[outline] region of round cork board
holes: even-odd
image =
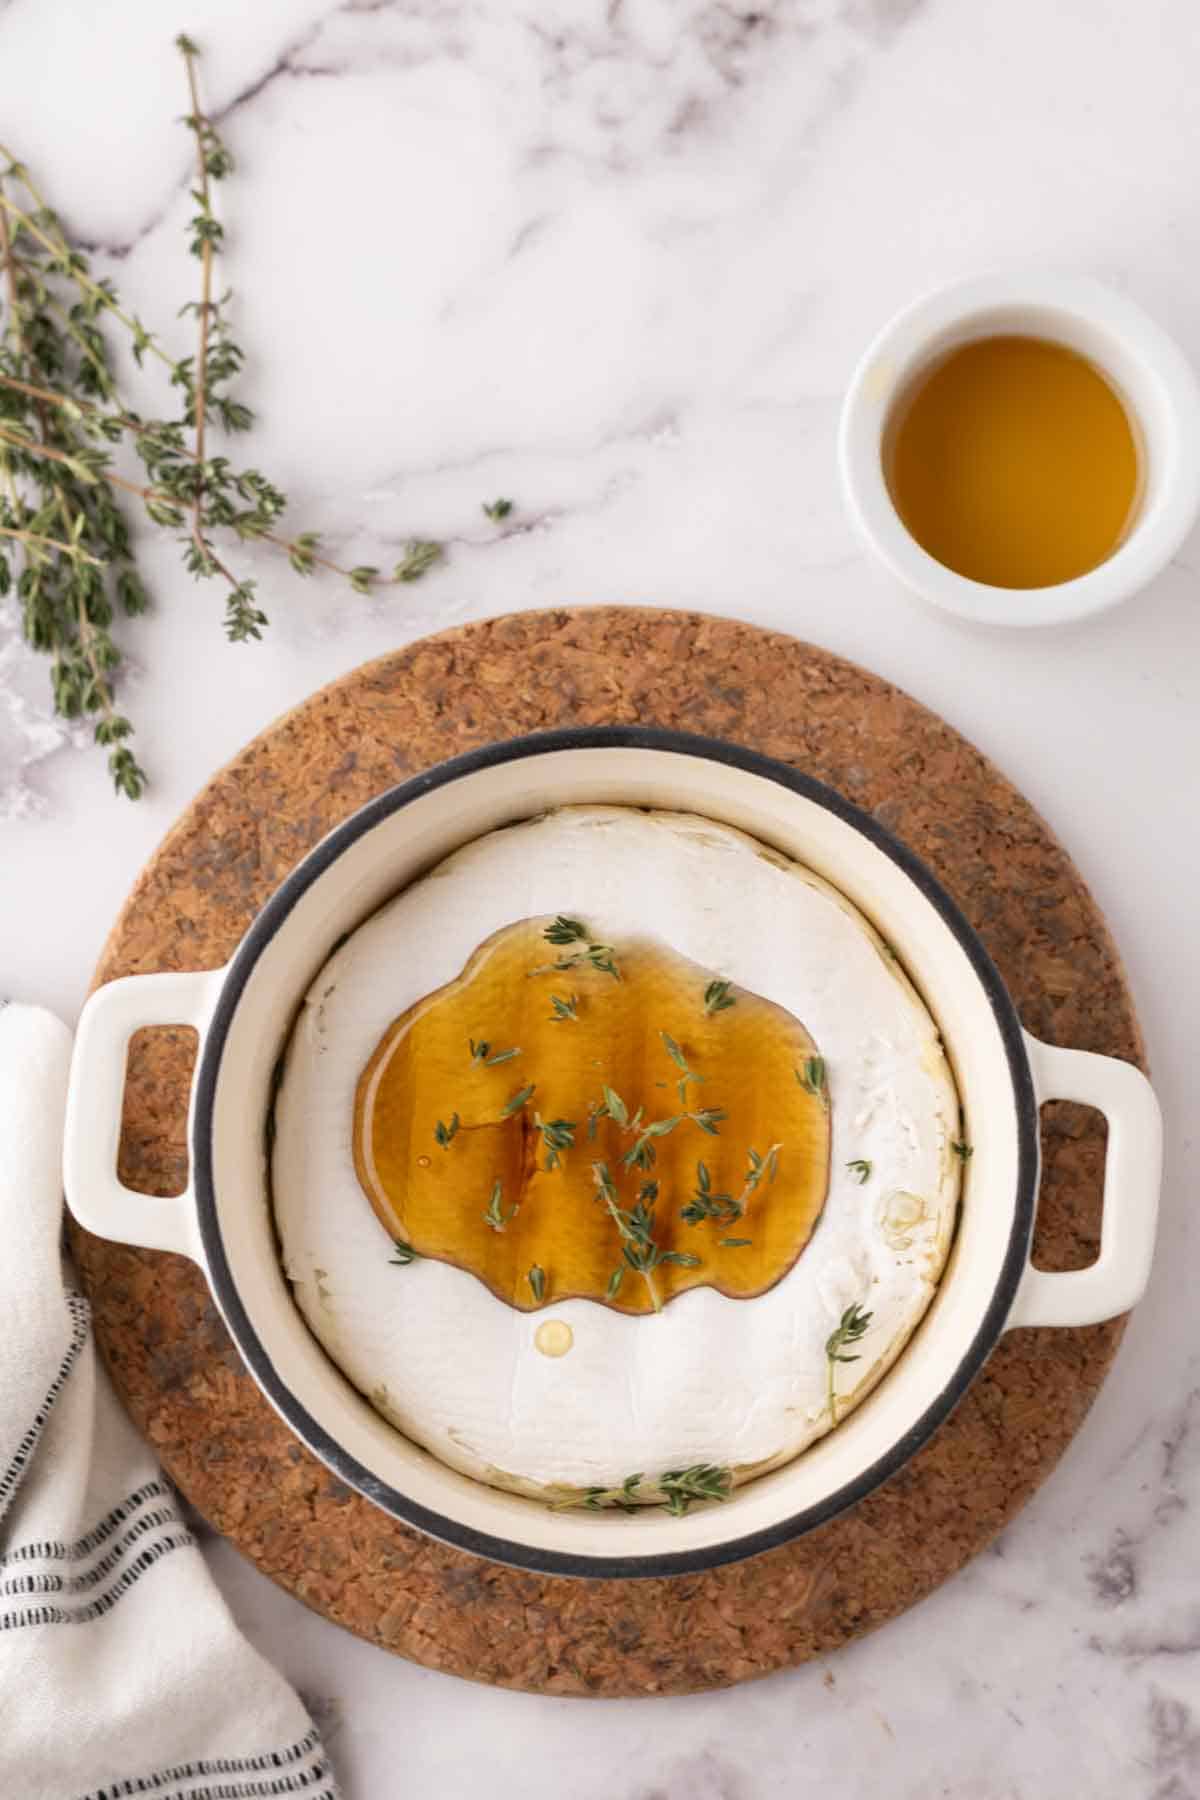
[[[829,1653],[916,1603],[995,1537],[1052,1469],[1096,1394],[1121,1339],[1122,1321],[1085,1329],[1019,1330],[1006,1336],[954,1415],[908,1466],[850,1513],[779,1550],[701,1575],[623,1582],[547,1578],[484,1562],[404,1528],[338,1480],[289,1434],[244,1369],[196,1267],[181,1258],[117,1246],[74,1229],[74,1249],[93,1302],[96,1335],[125,1404],[190,1502],[264,1572],[327,1617],[394,1653],[461,1676],[544,1693],[611,1696],[680,1693],[727,1685]],[[680,612],[603,608],[513,615],[444,633],[366,666],[318,693],[252,743],[199,794],[140,877],[108,940],[95,978],[223,964],[262,903],[316,840],[373,795],[456,752],[544,727],[629,721],[707,734],[749,745],[825,780],[886,823],[931,866],[980,932],[1030,1029],[1047,1040],[1143,1061],[1140,1034],[1116,950],[1079,874],[1032,808],[992,765],[950,727],[889,684],[821,649],[738,622]],[[149,1193],[180,1192],[186,1177],[185,1105],[194,1047],[187,1031],[142,1032],[131,1046],[121,1157],[122,1178]],[[1058,1102],[1044,1113],[1044,1169],[1034,1257],[1050,1269],[1084,1266],[1097,1252],[1105,1127],[1090,1110]]]

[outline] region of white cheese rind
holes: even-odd
[[[732,829],[687,815],[573,807],[489,835],[458,852],[357,930],[314,981],[293,1034],[277,1106],[272,1187],[285,1268],[305,1319],[334,1362],[398,1429],[465,1474],[515,1487],[616,1486],[627,1474],[712,1463],[752,1472],[787,1460],[830,1428],[825,1339],[853,1302],[873,1313],[856,1362],[837,1366],[838,1418],[844,1417],[894,1360],[927,1307],[949,1251],[959,1191],[958,1099],[932,1018],[877,935],[851,904],[817,877]],[[610,943],[629,935],[658,935],[687,957],[787,1008],[807,1026],[825,1060],[832,1105],[831,1179],[826,1205],[810,1242],[789,1274],[765,1295],[743,1302],[700,1288],[676,1297],[661,1314],[631,1318],[584,1299],[524,1315],[495,1298],[474,1275],[431,1259],[392,1267],[390,1242],[355,1178],[351,1138],[356,1081],[387,1026],[410,1005],[458,975],[476,945],[498,928],[524,917],[561,912],[583,916]],[[573,1348],[557,1359],[538,1353],[533,1334],[550,1315],[571,1326]],[[846,1166],[858,1158],[872,1164],[865,1183]]]

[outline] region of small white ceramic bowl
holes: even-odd
[[[734,745],[633,726],[550,732],[479,749],[429,771],[373,800],[327,836],[282,883],[223,970],[127,977],[94,992],[80,1020],[70,1081],[63,1170],[68,1204],[83,1226],[110,1239],[188,1255],[204,1269],[222,1315],[251,1373],[293,1431],[344,1479],[396,1517],[480,1555],[553,1574],[655,1577],[701,1569],[768,1549],[833,1517],[899,1468],[954,1407],[1006,1328],[1090,1324],[1127,1310],[1141,1295],[1152,1259],[1162,1136],[1155,1096],[1141,1072],[1123,1061],[1040,1043],[1022,1032],[1010,999],[976,934],[927,870],[871,817],[796,770]],[[399,1435],[337,1369],[307,1329],[280,1266],[269,1197],[266,1131],[279,1061],[303,996],[334,946],[392,895],[461,845],[495,828],[565,804],[615,804],[692,812],[735,826],[819,871],[870,916],[895,948],[936,1017],[956,1071],[972,1153],[955,1247],[931,1308],[893,1370],[845,1422],[789,1464],[677,1519],[653,1507],[624,1513],[557,1510],[466,1478]],[[190,1119],[191,1185],[175,1199],[129,1191],[115,1174],[128,1040],[138,1027],[187,1022],[201,1038]],[[1109,1123],[1100,1255],[1088,1269],[1046,1274],[1028,1261],[1039,1179],[1038,1103],[1057,1096],[1100,1107]]]
[[[1143,588],[1171,559],[1194,524],[1200,504],[1200,388],[1191,367],[1172,339],[1139,307],[1097,281],[1073,275],[1025,274],[980,276],[933,292],[898,314],[879,333],[857,366],[843,405],[839,433],[839,461],[844,497],[852,522],[871,551],[900,582],[924,600],[975,622],[1011,626],[1059,625],[1105,610]],[[920,370],[960,343],[998,334],[1023,334],[1060,342],[1086,356],[1105,372],[1125,402],[1140,438],[1143,484],[1138,513],[1124,540],[1107,560],[1077,579],[1033,590],[996,587],[959,575],[923,550],[901,521],[887,487],[883,463],[884,434],[894,405]]]

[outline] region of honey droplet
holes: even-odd
[[[704,1001],[714,973],[654,939],[627,939],[615,946],[620,980],[586,963],[562,971],[549,967],[564,954],[544,941],[547,920],[536,918],[503,928],[474,951],[461,975],[405,1012],[389,1027],[357,1084],[353,1154],[360,1183],[390,1237],[408,1242],[418,1254],[466,1269],[518,1310],[535,1311],[580,1296],[632,1315],[654,1312],[691,1287],[709,1285],[730,1298],[752,1298],[779,1282],[800,1255],[822,1210],[828,1185],[830,1116],[827,1096],[796,1079],[819,1052],[801,1022],[779,1005],[739,988],[733,1004],[710,1014]],[[776,1177],[747,1186],[752,1150],[762,1159],[778,1144]],[[694,1222],[681,1217],[702,1184],[723,1210]],[[629,1217],[639,1205],[650,1218],[646,1237],[630,1237],[613,1212]],[[626,1119],[602,1114],[605,1087],[620,1097]],[[607,1171],[615,1190],[610,1207],[596,1180],[597,1164]],[[643,1142],[643,1167],[627,1160],[651,1124],[662,1128]],[[647,1271],[633,1266],[648,1241],[657,1258]],[[695,1119],[712,1108],[711,1130]]]
[[[537,1329],[534,1336],[535,1347],[545,1356],[557,1359],[569,1352],[573,1345],[574,1335],[570,1326],[564,1321],[557,1319],[551,1319],[543,1322]]]

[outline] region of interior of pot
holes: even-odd
[[[920,881],[832,804],[773,780],[747,752],[698,753],[607,742],[513,754],[511,744],[410,784],[403,804],[378,801],[320,846],[265,910],[235,958],[203,1060],[196,1096],[194,1154],[203,1234],[214,1293],[258,1381],[300,1437],[368,1497],[435,1534],[501,1559],[569,1572],[612,1574],[700,1566],[767,1547],[853,1501],[901,1462],[960,1393],[1000,1330],[1023,1259],[1029,1228],[1029,1100],[1018,1092],[1021,1056],[1006,1003],[989,990],[985,973]],[[675,1518],[654,1507],[626,1513],[552,1510],[462,1477],[398,1435],[342,1376],[307,1330],[280,1269],[270,1213],[264,1135],[275,1067],[304,992],[336,943],[390,897],[457,847],[497,827],[563,804],[621,804],[693,812],[739,828],[819,872],[851,898],[893,945],[937,1020],[953,1064],[973,1149],[955,1247],[934,1302],[891,1373],[838,1427],[785,1467],[737,1489],[729,1501]]]

